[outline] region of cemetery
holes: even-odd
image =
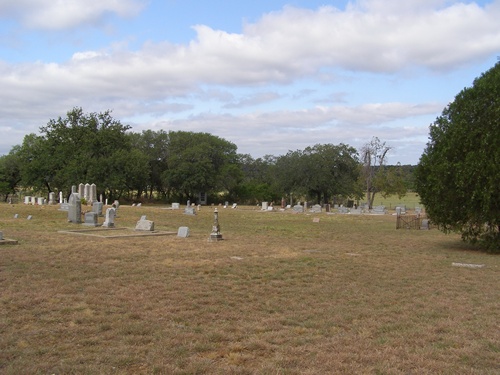
[[[298,201],[288,208],[267,205],[245,206],[222,205],[194,207],[186,202],[164,205],[134,205],[114,202],[80,205],[73,198],[59,204],[0,204],[0,230],[2,237],[16,240],[16,246],[0,246],[0,286],[2,291],[0,315],[0,373],[26,373],[249,374],[358,373],[496,373],[500,340],[498,324],[500,257],[472,250],[457,234],[447,235],[438,230],[396,230],[397,217],[418,215],[414,207],[396,213],[396,205],[382,204],[372,213],[361,208],[323,207]]]

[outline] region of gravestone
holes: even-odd
[[[307,200],[305,203],[304,201],[304,205],[303,208],[304,206],[303,210],[306,212],[307,212],[308,206]]]
[[[4,239],[3,234],[4,233],[0,231],[0,240],[3,240]]]
[[[217,208],[215,208],[214,213],[214,220],[212,228],[212,231],[209,238],[209,241],[218,241],[222,240],[222,235],[220,232],[220,227],[218,219],[218,212]]]
[[[382,205],[373,207],[371,213],[373,214],[382,215],[386,213],[385,206]]]
[[[172,207],[171,208],[176,210],[179,209],[180,209],[180,203],[176,202],[174,203],[172,203]]]
[[[111,207],[112,208],[107,208],[106,213],[105,220],[102,226],[105,227],[111,228],[114,227],[114,222],[116,210],[115,208]]]
[[[24,204],[30,204],[31,202],[31,196],[25,196],[24,199]]]
[[[81,202],[79,194],[76,192],[76,188],[74,185],[72,188],[72,192],[69,198],[68,207],[68,221],[74,223],[81,223]]]
[[[347,207],[341,206],[339,206],[337,212],[338,210],[338,213],[342,214],[346,214],[350,211],[349,210]]]
[[[142,220],[142,217],[136,224],[135,230],[138,231],[154,231],[154,222],[149,220]]]
[[[302,205],[298,204],[294,206],[293,207],[293,211],[299,213],[305,212],[304,211],[304,207]]]
[[[89,198],[89,204],[92,204],[97,201],[97,195],[96,186],[94,183],[90,185]]]
[[[55,197],[55,192],[50,192],[49,195],[49,203],[47,204],[52,205],[56,204]]]
[[[32,218],[32,215],[28,215],[27,220],[32,220],[33,216]]]
[[[267,212],[268,206],[268,202],[262,202],[262,206],[261,210],[266,210]]]
[[[63,194],[61,190],[59,193],[59,203],[63,203]]]
[[[45,199],[42,197],[38,197],[37,200],[37,204],[40,205],[44,205],[45,203]]]
[[[101,217],[103,216],[103,203],[101,202],[94,202],[92,205],[92,211],[97,213],[98,216]]]
[[[180,237],[185,238],[189,237],[190,232],[188,227],[179,227],[178,230],[177,236]]]
[[[14,217],[14,219],[18,219],[19,218],[19,214],[15,214]]]
[[[86,183],[84,186],[84,195],[83,197],[88,204],[90,201],[90,184]]]
[[[78,193],[81,199],[82,198],[84,197],[85,189],[85,185],[82,183],[80,183],[78,187]]]
[[[82,223],[86,226],[94,226],[94,227],[98,226],[98,216],[97,212],[89,211],[91,212],[86,212],[84,216],[84,223]]]
[[[362,213],[362,209],[360,208],[351,208],[350,210],[350,214],[357,215],[363,214]]]
[[[317,204],[313,206],[312,207],[310,211],[310,212],[315,213],[320,213],[322,212],[322,208],[321,205]]]
[[[60,206],[59,210],[62,211],[69,211],[69,203],[61,203]]]
[[[194,207],[191,207],[189,206],[185,208],[184,213],[184,214],[189,215],[196,215],[196,212]]]

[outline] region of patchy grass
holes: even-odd
[[[394,216],[364,216],[262,212],[253,208],[220,209],[219,218],[224,241],[208,243],[213,218],[212,209],[204,206],[196,217],[158,207],[120,207],[116,227],[133,227],[142,214],[155,222],[155,229],[174,231],[180,226],[189,226],[191,237],[138,237],[109,239],[62,234],[57,231],[82,228],[66,222],[67,214],[54,208],[2,204],[0,208],[0,227],[5,237],[19,240],[19,245],[0,245],[0,374],[95,374],[306,374],[351,373],[395,374],[438,373],[499,374],[500,328],[498,321],[500,261],[498,256],[472,251],[455,235],[444,235],[436,230],[420,231],[396,230]],[[486,264],[483,269],[453,267],[452,262]]]

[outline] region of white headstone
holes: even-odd
[[[63,203],[63,194],[61,190],[59,193],[59,203]]]
[[[89,203],[92,204],[93,204],[93,202],[97,201],[97,195],[96,186],[94,183],[90,185],[89,199]]]
[[[189,228],[187,227],[179,227],[177,236],[179,237],[183,237],[184,238],[189,237]]]
[[[261,210],[266,210],[267,212],[268,206],[268,202],[262,202],[262,206]]]
[[[85,190],[85,185],[82,183],[81,182],[78,186],[78,193],[81,198],[85,197],[84,196]]]
[[[172,207],[170,208],[175,209],[180,209],[180,203],[172,203]]]
[[[90,201],[90,184],[86,183],[84,186],[84,194],[83,198],[88,202]]]
[[[24,199],[24,204],[30,204],[31,202],[31,196],[25,196]]]
[[[105,220],[103,224],[101,225],[104,227],[114,227],[114,220],[116,211],[115,208],[111,207],[112,208],[107,208],[106,213]]]
[[[72,192],[69,198],[68,207],[68,221],[70,222],[77,223],[81,223],[81,202],[80,197],[78,193],[76,193],[76,189],[72,189]]]
[[[84,225],[89,226],[98,226],[98,216],[97,212],[89,211],[91,212],[86,212],[84,218]]]
[[[142,219],[138,221],[135,228],[136,231],[154,231],[154,222],[149,220],[142,220]]]

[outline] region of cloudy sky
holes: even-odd
[[[0,0],[0,155],[7,153],[29,133],[35,133],[51,119],[56,119],[75,107],[82,107],[85,113],[112,110],[112,116],[138,132],[148,129],[207,132],[235,143],[239,152],[259,157],[269,154],[277,156],[320,143],[345,143],[358,148],[376,136],[393,147],[388,163],[417,164],[428,138],[428,127],[460,90],[471,85],[474,79],[495,64],[500,53],[500,0],[471,1],[431,0],[333,0],[256,0],[250,1],[214,0]]]

